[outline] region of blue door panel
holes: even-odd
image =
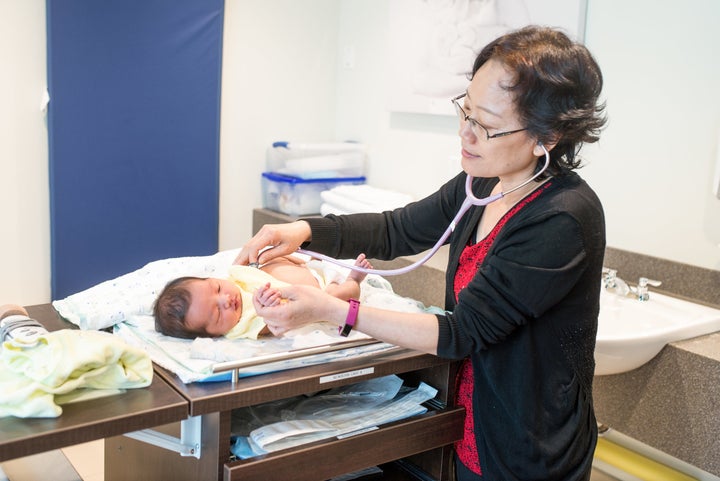
[[[205,255],[218,251],[219,135],[223,0],[47,0],[49,112],[52,292],[55,300],[135,269],[154,259],[190,255]]]

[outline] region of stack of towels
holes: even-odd
[[[366,184],[360,185],[341,185],[321,193],[322,202],[321,209],[321,215],[334,214],[339,215],[366,212],[381,212],[404,206],[414,200],[410,195],[370,186]]]

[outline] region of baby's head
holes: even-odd
[[[174,337],[189,339],[193,339],[197,337],[216,337],[224,335],[236,325],[242,314],[242,298],[239,287],[229,280],[214,278],[182,277],[168,283],[158,297],[154,305],[155,329],[163,334]]]

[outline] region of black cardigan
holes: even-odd
[[[484,208],[475,206],[464,216],[449,239],[450,251],[446,277],[446,315],[438,315],[439,335],[437,350],[439,356],[456,359],[471,356],[475,386],[473,400],[474,418],[480,463],[485,479],[518,480],[544,479],[563,480],[588,479],[598,432],[592,406],[592,384],[601,274],[605,245],[604,213],[596,195],[575,172],[552,179],[543,193],[512,217],[499,233],[472,281],[460,294],[456,304],[452,287],[460,254],[473,236]],[[312,241],[303,246],[335,257],[352,258],[362,251],[370,258],[388,259],[420,252],[431,247],[444,231],[465,198],[465,173],[460,174],[427,198],[391,212],[307,219],[312,229]],[[498,179],[475,179],[473,189],[478,197],[488,196]]]

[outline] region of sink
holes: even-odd
[[[601,289],[600,308],[595,354],[595,375],[605,375],[623,373],[639,367],[652,359],[666,344],[707,334],[720,330],[720,310],[654,292],[650,292],[650,300],[642,301],[628,297],[623,297]]]

